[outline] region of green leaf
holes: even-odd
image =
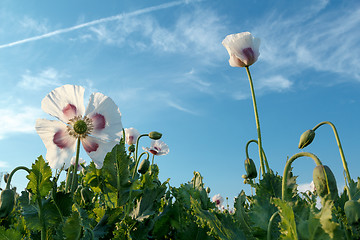
[[[239,222],[241,228],[246,236],[246,239],[250,240],[254,239],[255,240],[255,238],[252,233],[252,231],[249,225],[250,221],[250,219],[248,215],[245,211],[244,207],[246,199],[246,196],[243,190],[241,192],[236,199],[234,204],[235,212],[235,216],[234,214],[235,219]]]
[[[64,239],[75,240],[76,240],[80,238],[82,229],[80,215],[78,211],[74,211],[70,217],[66,220],[64,225],[63,228],[64,235],[66,238]]]
[[[280,224],[281,230],[282,236],[281,234],[281,239],[298,239],[297,230],[296,226],[294,213],[291,207],[287,202],[282,200],[278,198],[275,198],[271,201],[278,207],[279,211],[279,215],[281,216],[281,220]]]
[[[14,229],[6,229],[5,227],[1,226],[0,227],[0,239],[3,240],[19,240],[23,239],[20,233],[18,232]]]
[[[48,164],[43,158],[41,155],[35,162],[32,166],[30,174],[26,176],[30,180],[27,186],[27,189],[37,196],[34,198],[41,198],[45,197],[49,193],[52,188],[53,184],[50,179],[52,175],[52,173],[51,169]]]
[[[223,214],[212,210],[205,210],[201,209],[200,203],[195,199],[191,198],[191,204],[192,210],[195,215],[197,219],[198,224],[202,226],[206,226],[210,228],[210,233],[214,236],[219,238],[223,240],[242,239],[247,239],[245,234],[239,226],[233,219],[231,215],[227,214]]]

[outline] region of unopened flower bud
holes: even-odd
[[[330,199],[335,200],[338,196],[338,191],[335,177],[334,175],[328,166],[324,165],[319,165],[314,168],[313,175],[313,180],[317,195],[323,198],[327,195],[329,194],[330,198]],[[329,187],[330,193],[328,191],[327,184],[327,182]]]
[[[306,131],[301,135],[298,147],[300,149],[302,149],[310,144],[313,140],[315,136],[315,131],[311,130],[308,130]]]
[[[14,191],[10,189],[5,189],[7,190],[2,191],[0,197],[0,218],[3,218],[8,216],[12,211],[15,205],[15,193]]]
[[[145,174],[148,170],[150,165],[150,161],[148,159],[144,159],[140,164],[139,169],[138,167],[138,172],[142,174]]]
[[[206,191],[208,195],[211,191],[212,190],[208,187],[206,187]]]
[[[129,146],[128,149],[129,152],[135,152],[135,144],[134,146],[133,144]]]
[[[153,131],[148,134],[149,138],[155,140],[159,140],[162,136],[162,134],[158,132],[154,131]]]
[[[354,200],[350,200],[345,203],[344,208],[345,214],[349,225],[354,225],[360,221],[360,203],[357,201]]]
[[[245,167],[245,170],[247,174],[247,178],[250,179],[256,178],[257,176],[257,170],[255,164],[253,160],[249,158],[247,158],[244,163]]]
[[[243,179],[247,179],[248,178],[247,175],[243,174],[242,177]]]

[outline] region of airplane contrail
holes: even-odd
[[[40,35],[9,43],[1,45],[0,44],[0,49],[22,44],[28,42],[34,41],[42,39],[47,38],[64,33],[87,27],[98,24],[122,19],[126,17],[136,16],[151,12],[168,8],[176,6],[187,2],[182,0],[180,1],[176,1],[146,8],[127,13],[123,13],[118,15],[113,16],[99,19],[88,22],[71,27],[67,28],[61,29]]]

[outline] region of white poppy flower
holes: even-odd
[[[95,164],[98,169],[102,168],[103,162],[106,154],[119,142],[122,130],[121,114],[120,111],[112,99],[100,93],[93,93],[90,97],[88,106],[85,111],[84,102],[84,88],[80,86],[68,85],[57,88],[48,94],[42,101],[41,107],[47,113],[59,119],[61,121],[42,119],[36,120],[36,131],[40,136],[47,150],[46,158],[51,168],[59,169],[64,166],[65,169],[69,167],[71,158],[75,151],[77,139],[80,139],[85,150]]]
[[[85,166],[86,162],[83,158],[79,158],[78,162],[77,171],[82,171],[83,168],[81,164],[84,164]],[[72,157],[70,163],[71,165],[75,165],[76,163],[75,164],[76,160],[76,157],[74,157],[76,156]]]
[[[227,50],[230,56],[229,63],[232,67],[246,67],[251,65],[256,62],[260,54],[259,51],[260,39],[254,37],[248,32],[241,33],[233,34],[227,36],[222,43]]]
[[[136,129],[132,128],[126,128],[125,131],[125,140],[126,144],[131,145],[136,144],[136,142],[138,138],[140,135],[140,134]]]
[[[212,197],[212,201],[214,202],[216,206],[220,208],[224,200],[222,196],[219,194],[217,194]]]
[[[143,150],[147,151],[153,154],[154,155],[159,155],[157,156],[164,155],[165,155],[169,153],[169,149],[168,145],[163,142],[164,141],[158,140],[153,140],[151,143],[151,144],[150,148],[146,147],[147,148],[143,147]]]

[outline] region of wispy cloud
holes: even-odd
[[[56,69],[52,68],[48,68],[36,75],[33,75],[29,70],[24,74],[22,75],[22,79],[18,84],[19,87],[30,90],[38,90],[44,87],[53,86],[60,86],[61,84],[61,80],[60,82],[59,77],[61,77],[61,75]]]
[[[0,140],[5,139],[8,135],[16,133],[35,133],[35,121],[42,113],[41,109],[27,106],[22,106],[18,104],[14,105],[9,105],[5,108],[0,108]]]
[[[293,83],[289,80],[285,78],[286,77],[279,75],[275,75],[277,76],[273,76],[262,79],[259,79],[258,83],[256,87],[261,91],[264,90],[268,90],[277,92],[281,92],[290,89]]]
[[[112,21],[120,20],[126,17],[132,17],[160,10],[165,9],[176,6],[187,3],[185,2],[187,1],[173,1],[173,2],[162,4],[155,6],[145,8],[131,12],[121,14],[92,21],[76,25],[72,27],[66,28],[61,29],[43,34],[38,36],[32,37],[17,41],[1,45],[0,44],[0,49],[3,48],[11,47],[17,45],[39,40],[61,34],[88,27]]]
[[[305,8],[296,15],[286,16],[277,12],[268,15],[265,19],[261,19],[260,23],[253,31],[262,39],[261,54],[260,59],[272,67],[275,72],[280,69],[290,75],[296,74],[305,69],[313,69],[317,71],[345,74],[346,78],[352,80],[356,79],[360,81],[360,59],[356,56],[355,52],[360,52],[360,33],[358,30],[360,27],[360,6],[352,6],[352,8],[347,8],[322,11],[325,7],[331,7],[329,1],[314,1],[313,4]]]
[[[9,166],[8,162],[2,161],[0,161],[0,168],[8,168]]]

